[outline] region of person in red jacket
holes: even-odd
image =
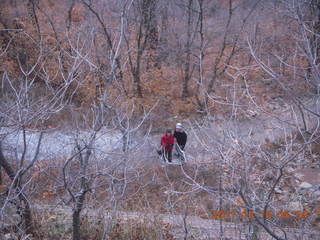
[[[165,158],[163,159],[168,159],[168,162],[171,162],[172,158],[172,152],[174,144],[174,137],[171,130],[169,129],[168,129],[165,134],[164,133],[161,137],[161,142],[162,154],[164,154]]]

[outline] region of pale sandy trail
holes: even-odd
[[[298,131],[298,129],[303,127],[303,122],[297,108],[295,108],[296,116],[293,112],[291,108],[287,106],[286,108],[280,109],[272,114],[262,112],[250,119],[243,120],[213,119],[210,124],[200,128],[186,123],[185,127],[188,133],[188,141],[186,149],[186,153],[189,161],[197,161],[197,154],[202,158],[206,158],[197,150],[201,149],[201,144],[198,140],[205,132],[211,139],[212,144],[228,146],[234,139],[256,145],[262,144],[268,140],[272,142]],[[74,149],[75,145],[75,136],[80,136],[83,142],[88,142],[91,132],[87,131],[81,131],[78,133],[69,129],[57,129],[53,130],[47,130],[43,137],[39,156],[39,160],[43,160],[53,158],[61,158],[68,157]],[[93,149],[97,158],[101,159],[109,153],[121,152],[123,142],[119,131],[114,130],[102,129],[98,134]],[[23,151],[23,143],[22,132],[17,132],[10,129],[2,128],[0,131],[0,136],[3,140],[3,148],[8,157],[15,159],[19,159]],[[132,149],[143,152],[149,158],[155,158],[156,154],[155,150],[159,145],[160,139],[160,135],[149,135],[144,139],[142,135],[136,134],[132,138],[131,145]],[[26,159],[32,159],[36,149],[39,133],[40,132],[27,130],[27,146]],[[315,126],[319,119],[316,116],[305,111],[305,117],[308,127]],[[316,101],[310,102],[306,105],[313,111],[320,112],[320,108]]]

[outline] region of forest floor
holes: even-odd
[[[169,227],[173,235],[173,239],[210,239],[214,240],[219,239],[240,240],[248,239],[250,230],[253,226],[246,222],[242,224],[238,222],[234,223],[221,220],[204,219],[196,216],[182,215],[137,212],[119,211],[112,212],[101,209],[87,208],[81,213],[94,221],[98,219],[106,224],[117,221],[127,225],[141,223],[150,223],[154,226]],[[35,206],[36,211],[44,211],[50,215],[49,222],[54,225],[65,224],[64,228],[71,228],[72,222],[72,212],[70,208],[45,205]],[[284,228],[276,230],[274,232],[285,239],[284,233],[285,231],[287,239],[318,239],[320,232],[316,231],[305,230],[302,228]],[[274,239],[260,226],[257,236],[260,237],[257,239],[270,240]]]
[[[196,124],[186,121],[184,125],[188,133],[189,139],[186,149],[187,163],[207,162],[212,156],[200,153],[194,150],[199,148],[202,143],[198,140],[204,132],[214,140],[215,144],[228,145],[230,141],[240,140],[249,144],[256,145],[264,144],[270,142],[274,143],[291,134],[297,132],[304,127],[304,122],[299,113],[298,109],[287,107],[272,113],[261,111],[254,114],[250,118],[242,120],[226,119],[215,119],[204,124]],[[162,223],[174,226],[176,236],[182,239],[187,235],[191,239],[218,239],[221,233],[227,239],[248,239],[244,232],[248,233],[248,229],[240,229],[244,226],[238,223],[232,223],[210,220],[201,218],[197,216],[187,216],[172,214],[148,214],[140,212],[121,211],[117,211],[117,213],[123,221],[135,221],[142,216],[149,219],[160,218]],[[59,157],[71,156],[74,147],[74,143],[77,136],[84,140],[90,137],[91,132],[83,130],[76,132],[59,129],[51,129],[46,132],[43,138],[39,156],[39,161]],[[122,150],[123,143],[120,132],[114,130],[102,129],[97,136],[97,140],[93,148],[97,157],[103,159],[104,154],[116,153]],[[144,153],[145,159],[149,159],[151,164],[163,166],[155,150],[159,145],[159,141],[160,135],[156,134],[142,135],[132,135],[131,145],[135,148],[138,147],[140,151]],[[2,129],[2,134],[6,135],[4,143],[4,152],[21,156],[24,148],[18,146],[22,146],[23,137],[21,132],[15,133],[10,129]],[[295,173],[302,182],[307,182],[314,186],[320,186],[320,176],[318,168],[312,168],[301,165],[300,169],[294,169]],[[26,138],[27,140],[27,151],[26,158],[31,160],[36,150],[39,132],[28,130]],[[286,231],[288,235],[288,239],[294,239],[298,236],[302,239],[316,239],[320,232],[304,232],[303,228],[288,228]],[[308,130],[312,131],[316,123],[315,115],[306,112],[304,118]],[[42,209],[58,211],[62,211],[66,215],[70,217],[72,212],[66,208],[60,209],[45,205],[40,207]],[[316,101],[309,101],[304,104],[312,111],[319,112]],[[102,211],[89,209],[87,210],[89,215],[94,215]],[[262,231],[263,240],[273,239]],[[106,212],[104,218],[110,213]],[[308,237],[303,238],[304,235]]]

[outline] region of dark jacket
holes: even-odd
[[[178,132],[180,131],[175,131],[173,136],[176,138],[178,144],[182,149],[183,150],[186,144],[187,140],[187,135],[184,131]]]

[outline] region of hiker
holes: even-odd
[[[187,140],[187,135],[185,131],[183,130],[182,125],[181,123],[177,123],[176,126],[174,133],[174,135],[173,135],[176,140],[177,144],[176,143],[175,148],[177,152],[177,157],[181,157],[183,161],[184,160],[184,156],[183,151],[185,147]]]
[[[172,158],[172,153],[174,142],[174,136],[172,134],[172,130],[169,129],[165,131],[167,132],[161,136],[161,142],[162,154],[164,154],[164,160],[167,159],[168,159],[168,162],[171,162]]]

